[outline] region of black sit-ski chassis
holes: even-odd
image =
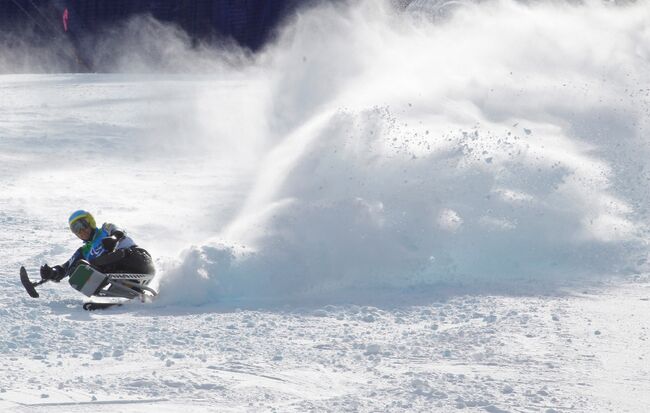
[[[123,298],[128,300],[138,298],[143,302],[148,297],[154,297],[159,293],[148,285],[153,278],[154,274],[136,274],[122,273],[104,274],[82,259],[73,270],[69,280],[71,286],[91,298]],[[34,298],[40,297],[35,287],[50,281],[48,279],[42,279],[36,282],[30,280],[25,268],[21,266],[20,273],[21,282],[29,295]],[[92,310],[122,305],[123,302],[100,302],[90,301],[83,304],[84,310]]]

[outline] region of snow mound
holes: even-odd
[[[215,237],[189,249],[166,273],[161,289],[174,291],[175,303],[192,304],[246,300],[253,302],[340,297],[345,292],[353,300],[371,291],[401,291],[439,285],[455,285],[461,288],[528,288],[528,282],[551,286],[556,280],[636,270],[633,263],[642,262],[647,234],[645,217],[638,207],[650,199],[636,184],[648,176],[643,168],[648,149],[639,132],[648,121],[647,70],[650,48],[638,33],[650,33],[649,11],[639,6],[524,4],[507,1],[457,7],[443,19],[422,19],[422,11],[401,13],[373,1],[350,7],[324,6],[300,14],[258,64],[265,83],[259,90],[272,91],[267,109],[253,115],[270,125],[254,183],[241,212]]]

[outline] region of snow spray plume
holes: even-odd
[[[179,27],[173,24],[160,22],[149,15],[137,15],[104,29],[97,34],[85,40],[87,50],[91,50],[90,55],[94,67],[100,72],[133,73],[178,73],[211,74],[221,73],[226,69],[232,70],[240,68],[250,60],[251,55],[231,41],[224,41],[217,46],[209,46],[200,42],[193,42],[190,36]]]
[[[64,36],[44,36],[33,23],[27,23],[24,27],[11,29],[6,28],[0,32],[0,74],[45,73],[67,72],[73,70],[76,64],[74,58],[74,49]]]
[[[647,242],[647,191],[638,187],[648,178],[645,166],[649,148],[643,137],[648,124],[650,10],[640,5],[616,7],[595,3],[576,5],[553,3],[527,5],[512,1],[485,2],[456,8],[446,19],[429,19],[413,13],[399,13],[385,4],[368,0],[347,8],[324,6],[299,14],[277,44],[267,50],[263,64],[272,94],[268,112],[259,113],[271,127],[265,141],[270,151],[259,164],[258,179],[238,217],[214,239],[187,251],[178,266],[168,270],[161,289],[173,291],[162,303],[199,304],[213,300],[258,303],[319,298],[335,302],[345,291],[349,300],[361,299],[360,291],[399,291],[443,284],[508,291],[529,288],[529,284],[550,286],[559,279],[642,270]]]
[[[139,15],[105,28],[96,35],[83,39],[83,49],[89,51],[88,58],[95,70],[102,72],[140,75],[149,82],[147,113],[138,114],[138,123],[142,130],[138,135],[137,144],[144,147],[136,152],[153,156],[161,152],[177,154],[210,154],[217,158],[243,152],[237,147],[251,144],[250,133],[257,134],[260,127],[265,127],[254,120],[253,116],[260,111],[259,93],[226,94],[218,87],[223,81],[236,82],[245,79],[253,88],[255,82],[246,74],[252,60],[250,53],[231,42],[225,41],[215,46],[192,41],[191,37],[176,25],[161,22],[148,15]],[[182,83],[184,79],[188,81],[185,88],[180,91],[174,81]],[[119,76],[114,79],[120,83]],[[197,78],[203,82],[194,82]]]
[[[252,57],[250,52],[240,47],[232,40],[223,39],[216,45],[208,45],[198,41],[193,41],[187,33],[174,24],[161,22],[148,15],[137,15],[101,28],[95,32],[81,31],[75,33],[76,41],[75,46],[63,31],[51,24],[47,25],[48,35],[44,37],[40,26],[33,22],[26,23],[24,27],[5,30],[0,34],[0,73],[53,73],[83,71],[89,70],[99,73],[137,73],[141,74],[168,73],[216,74],[240,69],[251,61]]]

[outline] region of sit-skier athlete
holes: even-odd
[[[112,224],[106,222],[98,229],[94,218],[88,211],[78,210],[71,215],[68,221],[71,231],[85,243],[78,249],[66,263],[52,267],[45,263],[40,269],[41,278],[58,282],[67,276],[71,275],[80,260],[85,260],[98,270],[105,274],[114,273],[155,274],[155,270],[151,256],[145,249],[138,247],[135,243],[124,231]],[[120,254],[113,254],[119,250]]]

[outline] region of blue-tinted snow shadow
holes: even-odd
[[[538,283],[533,281],[510,286],[474,287],[440,283],[436,285],[424,285],[401,290],[389,289],[374,289],[363,292],[355,291],[326,296],[305,298],[291,297],[266,299],[235,299],[231,297],[215,297],[213,301],[200,304],[182,303],[167,303],[155,301],[148,303],[132,302],[118,308],[111,308],[107,313],[130,314],[137,317],[154,317],[161,316],[168,317],[214,313],[219,314],[236,313],[242,311],[257,311],[275,313],[287,313],[308,314],[321,309],[331,307],[340,308],[370,307],[388,311],[403,310],[415,307],[439,306],[460,297],[508,296],[513,297],[568,297],[584,293],[589,290],[603,285],[603,280],[590,278],[551,285]]]

